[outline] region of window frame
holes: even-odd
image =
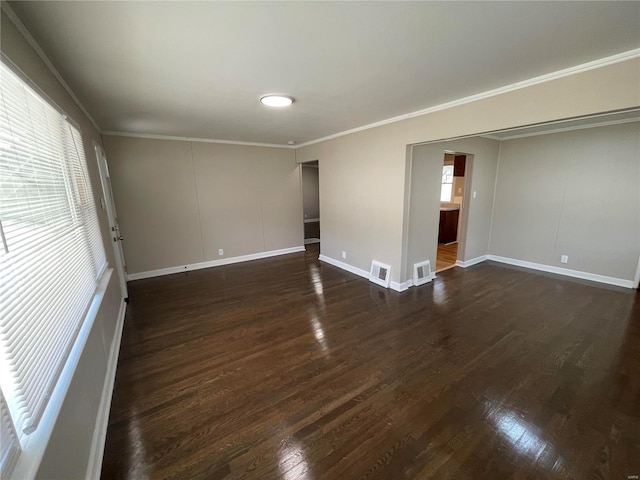
[[[13,461],[7,466],[11,469],[3,470],[3,478],[12,479],[34,478],[39,468],[59,415],[86,345],[93,328],[110,282],[113,270],[110,266],[99,213],[99,199],[102,194],[101,186],[93,184],[87,175],[88,186],[92,191],[97,223],[102,244],[105,262],[96,279],[96,289],[78,325],[77,332],[73,340],[66,346],[69,350],[36,428],[33,432],[16,439],[17,443],[10,447],[19,449],[14,455]],[[84,155],[85,167],[88,171],[90,155],[84,145],[84,136],[79,124],[71,117],[2,52],[0,56],[0,62],[46,103],[64,117],[64,121],[75,128],[81,140],[80,147]],[[1,238],[0,248],[5,249],[4,231]]]
[[[441,203],[452,202],[453,198],[453,190],[454,168],[453,164],[450,165],[444,164],[442,170],[442,175],[441,190],[440,201]],[[449,168],[451,169],[451,182],[445,182],[445,169]],[[451,185],[450,189],[448,199],[443,199],[444,189],[444,185]]]

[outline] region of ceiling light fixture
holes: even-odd
[[[283,107],[291,105],[294,101],[294,97],[283,95],[276,95],[268,94],[270,95],[265,95],[260,98],[260,102],[265,105],[273,107]]]

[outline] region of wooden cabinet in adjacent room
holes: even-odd
[[[454,176],[457,177],[464,177],[465,175],[466,159],[466,155],[456,155],[454,158]]]
[[[459,209],[452,209],[448,210],[441,210],[440,215],[438,243],[449,243],[457,241],[457,233],[459,213]]]

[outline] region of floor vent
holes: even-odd
[[[413,285],[418,286],[427,283],[431,280],[431,271],[430,260],[425,261],[414,264],[413,273]]]
[[[371,281],[386,288],[389,288],[391,275],[390,277],[391,266],[383,264],[377,261],[373,260],[371,265],[371,269],[369,279]]]

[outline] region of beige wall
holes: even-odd
[[[305,166],[303,163],[301,173],[302,177],[303,207],[304,218],[319,218],[320,214],[319,205],[319,170],[317,167]]]
[[[56,423],[49,443],[44,455],[37,478],[61,478],[70,479],[85,478],[90,452],[91,444],[103,387],[106,379],[107,363],[110,350],[115,338],[117,317],[122,301],[116,273],[111,278],[96,318]],[[104,243],[109,264],[113,265],[113,252],[110,245],[106,212],[100,208],[99,200],[102,195],[96,158],[92,141],[101,142],[100,135],[8,18],[3,12],[1,16],[1,37],[0,41],[2,52],[43,92],[79,125],[83,138],[90,179],[93,188]]]
[[[233,145],[198,142],[105,136],[104,141],[110,171],[129,273],[137,273],[303,245],[302,214],[299,174],[292,149]],[[224,255],[217,254],[223,248]]]
[[[537,263],[629,280],[633,279],[640,252],[640,123],[633,123],[503,141],[498,170],[490,249],[490,254]],[[560,255],[569,255],[569,263],[560,263]]]
[[[407,251],[404,280],[411,278],[413,263],[430,259],[432,271],[435,271],[439,222],[440,193],[444,150],[451,150],[467,154],[467,160],[465,177],[469,176],[469,192],[477,191],[476,199],[471,194],[466,198],[461,210],[463,228],[466,219],[466,237],[463,229],[459,232],[460,241],[458,258],[462,260],[470,260],[488,253],[491,216],[494,193],[495,177],[498,160],[499,142],[494,140],[479,138],[470,138],[451,141],[414,146],[411,161],[409,200],[408,204]]]
[[[400,282],[403,247],[403,218],[407,145],[536,123],[639,106],[640,60],[634,59],[568,76],[443,110],[301,147],[295,153],[298,162],[320,159],[320,199],[322,215],[322,254],[368,271],[372,258],[392,265],[392,281]],[[340,259],[341,250],[347,250],[347,260]],[[482,250],[474,248],[465,255],[472,255]]]

